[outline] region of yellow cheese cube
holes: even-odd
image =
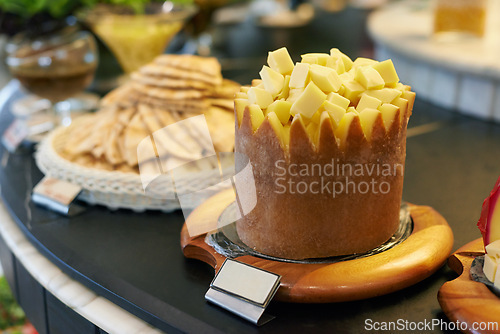
[[[495,240],[497,241],[492,242],[485,247],[486,253],[491,256],[495,258],[500,259],[500,240]]]
[[[302,88],[306,86],[309,80],[310,74],[309,76],[309,71],[310,65],[306,63],[297,63],[292,72],[289,84],[290,89],[291,88]]]
[[[288,122],[290,118],[290,111],[292,104],[291,102],[282,100],[277,100],[268,106],[267,111],[269,113],[274,112],[277,116],[281,123],[284,124],[288,123]]]
[[[396,71],[393,63],[392,60],[388,59],[388,60],[383,61],[373,65],[373,67],[381,76],[386,84],[393,85],[399,82],[399,78]]]
[[[375,121],[381,113],[379,110],[375,109],[368,108],[361,111],[359,112],[359,116],[362,128],[365,135],[365,136],[369,142],[370,141]]]
[[[311,65],[309,70],[311,79],[322,91],[327,92],[337,92],[341,86],[342,83],[336,71],[330,68],[324,66],[318,65]]]
[[[251,122],[254,133],[260,126],[263,122],[265,118],[262,109],[256,104],[252,104],[248,107],[249,109]]]
[[[408,100],[404,99],[404,98],[399,97],[395,99],[390,103],[400,108],[400,120],[402,121],[406,112],[408,108]]]
[[[238,98],[234,100],[234,104],[237,118],[239,126],[240,125],[241,125],[245,108],[249,103],[248,99],[244,99]]]
[[[364,93],[365,89],[361,84],[354,80],[350,81],[345,81],[343,82],[343,86],[345,89],[343,96],[348,99],[354,104],[358,104],[357,103],[359,100],[359,96],[363,91]]]
[[[339,74],[339,77],[343,83],[344,82],[353,81],[354,79],[354,73],[352,72],[345,72],[341,74]]]
[[[250,88],[249,86],[243,86],[240,88],[240,92],[247,93]]]
[[[403,94],[400,90],[392,88],[382,88],[384,89],[374,90],[368,90],[363,93],[363,95],[368,95],[376,98],[380,100],[384,103],[391,103],[395,98],[399,97]]]
[[[378,110],[380,110],[382,114],[382,117],[386,131],[388,131],[390,128],[394,120],[395,120],[396,114],[399,109],[400,108],[396,106],[388,103],[383,103],[379,108],[378,106]]]
[[[321,113],[319,125],[324,124],[322,123],[328,120],[328,119],[332,119],[331,118],[328,112],[325,110],[326,111],[322,111]],[[337,126],[335,125],[334,125],[335,127]],[[331,121],[330,123],[332,123]]]
[[[282,90],[284,83],[284,79],[283,75],[264,65],[259,73],[264,85],[265,89],[272,94],[273,97],[277,96]]]
[[[301,54],[302,62],[313,64],[318,64],[322,66],[326,66],[327,61],[330,56],[329,54],[323,53],[310,53],[302,55]],[[307,59],[306,60],[306,61],[303,60]]]
[[[325,111],[327,111],[332,120],[333,126],[337,127],[343,117],[346,113],[346,109],[342,108],[342,107],[327,100],[327,101],[324,102],[322,106]]]
[[[321,109],[317,111],[311,118],[311,122],[318,124],[320,123],[321,115],[323,111]]]
[[[353,106],[349,107],[348,107],[346,111],[348,113],[350,113],[359,114],[355,107],[351,107]]]
[[[318,64],[318,60],[317,57],[312,56],[302,55],[301,63],[306,63],[311,65],[314,64]]]
[[[350,100],[344,97],[337,93],[333,92],[332,92],[327,95],[327,100],[336,105],[344,109],[344,110],[347,109],[350,103]]]
[[[408,107],[411,111],[413,109],[413,105],[415,100],[415,96],[416,96],[415,92],[410,91],[406,90],[404,92],[403,90],[402,97],[407,100],[408,100]]]
[[[256,87],[257,86],[262,85],[262,80],[260,79],[253,79],[251,85],[252,87]]]
[[[345,147],[346,141],[350,127],[351,124],[354,119],[355,118],[359,116],[355,113],[346,113],[342,119],[341,120],[334,132],[336,139],[337,137],[340,141],[340,145],[341,147]]]
[[[289,92],[288,96],[286,100],[292,103],[294,103],[303,92],[304,90],[304,88],[298,88],[294,89],[290,89]]]
[[[273,97],[272,94],[264,89],[256,87],[251,87],[253,88],[250,88],[247,94],[248,94],[248,100],[250,104],[255,104],[259,105],[260,108],[264,109],[268,107],[273,101]]]
[[[291,74],[294,68],[294,64],[289,54],[287,49],[284,47],[268,53],[267,61],[269,66],[274,70],[284,75]]]
[[[287,99],[289,94],[290,89],[289,86],[290,79],[290,75],[286,75],[284,78],[283,88],[282,90],[277,97],[277,99]]]
[[[307,125],[306,130],[306,131],[312,143],[316,143],[317,142],[318,134],[317,136],[318,132],[319,122],[317,123],[311,122]]]
[[[339,58],[343,61],[344,65],[345,71],[349,71],[352,67],[353,63],[351,59],[346,55],[336,48],[332,48],[330,51],[330,54],[332,57]]]
[[[326,66],[333,69],[339,74],[346,73],[344,63],[341,58],[329,57],[327,60],[326,65],[324,66]]]
[[[364,110],[368,108],[375,109],[382,105],[382,101],[374,97],[368,95],[362,94],[359,102],[356,108],[357,111],[361,113]]]
[[[236,92],[235,98],[245,99],[249,98],[248,97],[247,93],[242,92],[238,92],[237,94]]]
[[[361,84],[367,89],[380,89],[384,87],[385,83],[381,76],[373,67],[369,66],[362,66],[356,68],[355,76],[355,80]]]
[[[497,263],[497,259],[487,254],[484,257],[483,273],[484,273],[488,280],[492,281],[490,282],[494,282],[496,281]]]
[[[378,61],[371,59],[362,57],[358,57],[353,63],[353,67],[359,67],[363,66],[374,65],[378,63]]]
[[[300,114],[309,119],[313,116],[326,99],[326,95],[311,81],[307,86],[304,91],[297,99],[293,104],[290,111],[292,115]]]
[[[273,112],[268,112],[268,113],[266,116],[266,117],[282,143],[283,143],[283,128],[282,124],[279,119],[277,115]]]

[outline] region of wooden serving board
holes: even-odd
[[[384,252],[371,256],[342,262],[321,264],[300,264],[269,260],[249,255],[241,256],[236,260],[282,275],[280,287],[275,297],[276,300],[302,303],[321,303],[340,302],[364,299],[390,293],[412,285],[428,277],[445,263],[451,251],[453,243],[453,233],[443,217],[430,207],[409,204],[409,208],[414,224],[413,232],[404,242]],[[203,261],[212,266],[217,273],[225,258],[204,242],[206,235],[190,237],[185,223],[181,232],[181,245],[185,256]],[[217,194],[198,207],[188,218],[188,223],[214,224],[222,212],[235,199],[231,189]]]
[[[468,330],[464,330],[465,333],[500,333],[500,298],[495,295],[485,284],[474,281],[470,278],[470,271],[473,260],[477,257],[485,254],[483,241],[481,237],[462,247],[452,254],[448,261],[448,265],[461,276],[453,280],[445,283],[440,289],[438,293],[438,300],[444,312],[450,320],[454,322],[458,321],[468,324]],[[473,330],[472,325],[479,322],[487,323],[490,322],[497,324],[497,330],[491,330],[494,326],[490,325],[490,330],[481,330],[479,329]]]

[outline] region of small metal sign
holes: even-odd
[[[281,276],[231,259],[226,259],[219,271],[212,282],[208,291],[205,296],[207,300],[257,325],[261,325],[275,318],[268,315],[263,315],[265,310],[274,296],[279,287]]]
[[[83,211],[83,207],[77,205],[72,203],[81,191],[83,187],[64,181],[46,176],[33,188],[32,198],[33,202],[40,205],[48,208],[61,214],[71,216],[79,213]]]

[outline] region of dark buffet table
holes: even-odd
[[[259,328],[207,303],[203,298],[215,273],[207,264],[183,258],[179,239],[183,218],[181,211],[168,214],[154,212],[138,213],[126,210],[112,211],[99,206],[88,207],[86,212],[70,219],[36,206],[28,200],[32,188],[43,176],[34,163],[31,149],[24,147],[15,154],[8,154],[2,146],[0,150],[0,180],[3,200],[14,220],[35,247],[66,274],[126,310],[165,332],[214,333],[218,332],[231,333],[354,333],[363,332],[366,318],[375,321],[395,321],[402,319],[415,322],[436,319],[447,320],[440,308],[436,296],[441,284],[457,276],[446,265],[424,281],[396,293],[371,299],[337,304],[292,304],[273,302],[267,311],[277,318]],[[404,200],[412,203],[431,206],[446,218],[455,235],[454,250],[480,236],[476,225],[482,202],[493,186],[500,173],[500,125],[470,118],[434,106],[417,98],[408,131]],[[306,52],[327,52],[330,47],[338,47],[354,58],[360,55],[370,56],[371,46],[364,29],[367,12],[353,9],[336,14],[320,13],[316,21],[301,29],[277,29],[255,28],[249,20],[237,25],[219,27],[218,32],[226,39],[219,47],[225,76],[245,84],[257,75],[269,50],[286,44],[294,57]],[[39,320],[33,321],[40,333],[53,333],[43,318],[49,298],[45,298],[44,309],[37,309]],[[9,109],[11,99],[3,105],[0,116],[0,132],[4,131],[12,119]],[[6,274],[16,278],[15,265],[6,265],[4,259],[9,258],[8,249],[0,247]],[[81,326],[73,332],[97,333],[98,327]],[[28,300],[20,303],[27,311],[35,305]],[[9,282],[18,285],[16,292],[23,288],[23,282]]]

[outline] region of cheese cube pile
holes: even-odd
[[[309,53],[301,56],[301,62],[294,64],[286,48],[281,48],[268,53],[268,66],[264,65],[260,73],[260,80],[254,80],[251,87],[242,87],[235,100],[235,107],[238,123],[241,127],[245,110],[249,110],[253,132],[257,131],[267,118],[285,145],[291,123],[298,118],[303,124],[313,143],[319,137],[320,125],[326,121],[331,122],[335,136],[341,143],[346,140],[351,123],[358,118],[367,141],[371,141],[374,125],[378,124],[388,132],[398,115],[402,123],[407,112],[412,110],[415,93],[410,91],[410,87],[399,83],[399,79],[391,59],[380,62],[365,58],[358,58],[354,61],[334,47],[329,53]]]

